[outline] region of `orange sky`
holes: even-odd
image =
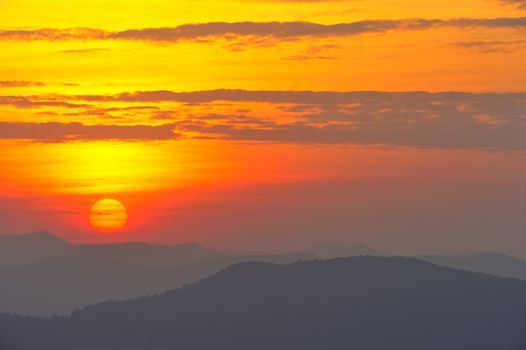
[[[193,240],[227,249],[270,249],[297,248],[325,241],[367,243],[399,251],[483,249],[498,248],[516,253],[521,244],[502,244],[502,233],[511,241],[524,243],[524,202],[526,78],[526,3],[522,0],[449,0],[420,2],[407,0],[319,1],[177,0],[76,1],[8,0],[0,4],[0,233],[49,229],[72,241],[142,240],[173,243]],[[108,238],[89,226],[88,213],[92,204],[105,197],[120,199],[129,209],[129,223],[121,233]],[[448,200],[459,205],[455,213],[447,212]]]
[[[424,29],[398,29],[378,31],[379,24],[373,24],[364,33],[348,35],[303,36],[285,39],[262,35],[246,36],[227,33],[210,37],[200,37],[173,42],[158,42],[135,40],[35,40],[21,40],[4,35],[9,31],[46,29],[89,28],[112,32],[133,29],[177,27],[188,24],[206,24],[212,22],[289,22],[304,21],[327,25],[365,21],[420,19],[468,19],[523,18],[526,12],[500,0],[426,1],[425,5],[412,1],[317,1],[311,2],[218,0],[156,1],[77,1],[65,5],[63,1],[10,0],[0,3],[0,28],[3,32],[0,75],[3,80],[34,80],[53,85],[27,91],[50,92],[119,92],[137,89],[144,90],[166,89],[184,91],[220,88],[268,89],[351,90],[417,90],[524,91],[524,62],[526,58],[524,25],[447,25]]]

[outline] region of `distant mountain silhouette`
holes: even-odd
[[[0,235],[0,266],[11,266],[31,263],[48,258],[67,254],[71,252],[73,246],[48,232],[43,231],[34,233],[22,235]]]
[[[470,253],[472,254],[446,255],[426,255],[416,256],[416,257],[436,264],[474,272],[482,272],[505,277],[512,277],[526,280],[526,261],[520,259],[497,253]]]
[[[38,315],[67,314],[80,307],[91,304],[109,300],[121,300],[160,292],[178,287],[187,282],[184,278],[178,278],[169,270],[147,268],[119,262],[103,256],[91,255],[68,255],[52,258],[28,265],[5,268],[0,268],[0,312],[12,312],[27,315]]]
[[[220,252],[209,250],[197,244],[159,245],[144,243],[96,244],[73,245],[48,232],[39,232],[20,236],[0,236],[0,313],[7,312],[36,316],[64,315],[84,306],[110,300],[120,301],[145,295],[157,294],[170,289],[174,289],[214,274],[227,267],[241,262],[256,261],[282,264],[313,259],[368,255],[381,256],[386,253],[361,245],[349,245],[329,244],[316,246],[305,252],[280,254]],[[495,253],[474,253],[448,256],[442,255],[423,255],[418,258],[440,265],[476,272],[526,279],[526,261]]]
[[[526,348],[526,282],[446,268],[411,258],[355,257],[349,258],[295,263],[281,266],[264,263],[246,263],[235,265],[205,280],[159,296],[96,305],[74,313],[71,317],[40,319],[5,315],[0,317],[0,348],[12,350],[58,350],[153,349],[157,350],[180,349],[199,350],[203,349],[232,350],[349,349],[372,350],[388,349],[419,350],[517,350]]]
[[[168,247],[134,243],[130,244],[79,246],[68,246],[69,255],[56,256],[26,265],[0,267],[0,313],[8,312],[36,316],[65,315],[84,306],[110,300],[123,300],[151,294],[158,294],[167,290],[178,288],[189,282],[194,282],[217,272],[231,265],[245,261],[265,261],[279,263],[285,263],[316,258],[312,254],[248,255],[217,253],[208,254],[205,249],[197,245],[185,245]],[[145,265],[138,265],[122,261],[140,262]]]
[[[387,254],[378,250],[359,244],[352,245],[332,244],[322,244],[324,245],[319,245],[306,250],[307,251],[317,255],[318,257],[323,258],[336,258],[341,257],[364,256],[386,256]]]
[[[416,255],[415,258],[427,261],[438,265],[474,272],[481,272],[504,277],[511,277],[526,280],[526,261],[503,254],[497,253],[486,252],[484,253],[468,253],[452,255]],[[359,244],[349,246],[338,244],[324,244],[306,250],[321,258],[330,258],[360,256],[389,256],[390,254]]]
[[[48,232],[38,232],[24,235],[0,235],[0,266],[12,266],[33,263],[44,259],[66,255],[96,255],[105,256],[112,259],[131,264],[146,266],[171,268],[197,262],[235,255],[238,254],[213,251],[207,249],[197,244],[161,245],[146,243],[87,244],[75,245],[69,243]]]

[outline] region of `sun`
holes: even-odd
[[[102,199],[95,203],[91,208],[89,216],[90,222],[93,228],[99,231],[108,232],[116,232],[123,228],[126,224],[128,216],[127,209],[120,201],[113,199]]]

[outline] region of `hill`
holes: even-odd
[[[511,277],[526,280],[526,261],[498,253],[472,253],[470,254],[446,255],[427,255],[417,256],[417,258],[431,262],[440,265],[469,271],[476,272],[482,272],[505,277]]]
[[[29,264],[53,257],[68,255],[97,255],[102,256],[125,263],[150,267],[174,268],[180,266],[219,258],[240,255],[235,253],[213,251],[194,243],[171,245],[164,245],[138,242],[134,243],[88,244],[73,245],[48,232],[38,232],[21,235],[0,235],[0,266],[12,266]]]
[[[359,244],[350,245],[334,244],[322,244],[324,245],[319,245],[306,250],[322,258],[329,258],[329,259],[342,257],[363,256],[384,256],[389,255],[378,250]]]
[[[119,262],[103,256],[91,255],[67,255],[47,259],[36,263],[20,266],[0,268],[0,312],[11,312],[26,315],[38,315],[67,314],[80,307],[91,304],[109,300],[122,300],[160,292],[181,286],[186,281],[172,275],[171,271],[141,267]]]
[[[22,264],[27,264],[55,256],[68,254],[74,247],[67,242],[48,232],[43,231],[22,235],[0,235],[0,266],[12,266]]]
[[[159,296],[94,305],[65,318],[37,319],[12,316],[0,316],[0,347],[12,350],[41,349],[102,349],[189,349],[193,350],[208,349],[343,349],[466,350],[516,350],[526,348],[526,282],[440,267],[420,260],[408,258],[356,257],[350,258],[296,263],[282,266],[265,263],[246,263],[235,265],[207,279]]]
[[[122,300],[159,293],[180,287],[187,283],[194,282],[213,274],[231,265],[245,261],[258,261],[278,263],[287,263],[315,258],[309,254],[287,254],[229,257],[189,264],[172,268],[148,267],[121,262],[102,255],[86,255],[76,254],[49,258],[32,264],[7,267],[0,267],[0,313],[13,313],[36,316],[66,315],[81,307],[110,300]]]

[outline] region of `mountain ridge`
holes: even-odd
[[[353,257],[278,265],[254,262],[237,264],[203,280],[157,296],[94,305],[76,312],[69,317],[45,319],[22,318],[4,315],[0,317],[1,335],[10,350],[29,350],[38,344],[41,348],[59,350],[68,349],[89,350],[122,349],[135,350],[149,348],[160,350],[182,348],[195,350],[208,349],[320,349],[357,348],[367,350],[391,349],[462,350],[466,349],[489,350],[518,350],[526,346],[526,282],[518,280],[446,268],[412,258],[400,257]],[[29,331],[35,336],[31,340],[22,335]]]

